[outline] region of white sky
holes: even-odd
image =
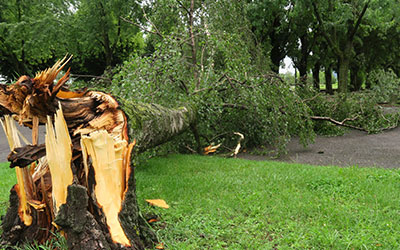
[[[288,72],[292,74],[293,76],[295,72],[295,71],[292,60],[288,57],[286,56],[284,59],[283,66],[280,67],[279,72],[279,73],[283,74]]]

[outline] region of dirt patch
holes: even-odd
[[[392,130],[377,134],[368,134],[364,132],[353,130],[348,131],[345,135],[336,137],[328,137],[318,136],[314,143],[305,148],[300,144],[298,139],[292,139],[288,146],[288,154],[272,160],[289,162],[293,162],[316,165],[354,166],[367,167],[400,168],[400,127]],[[241,153],[238,158],[257,160],[271,160],[269,157],[247,153]]]

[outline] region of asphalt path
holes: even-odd
[[[350,130],[344,136],[330,137],[317,136],[315,143],[305,148],[300,144],[298,139],[293,139],[288,145],[288,154],[273,160],[316,165],[330,165],[348,167],[352,166],[367,167],[396,168],[400,168],[400,127],[392,130],[376,134],[368,134],[364,132],[355,130]],[[267,156],[254,155],[246,153],[239,156],[243,158],[255,160],[268,160]]]

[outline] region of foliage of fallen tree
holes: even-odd
[[[196,88],[193,82],[185,81],[184,73],[177,74],[181,69],[177,66],[181,56],[164,44],[163,50],[150,57],[134,58],[130,62],[126,62],[113,77],[113,84],[106,87],[112,92],[127,99],[134,99],[146,102],[154,102],[171,107],[178,106],[184,103],[190,103],[198,113],[197,125],[202,145],[217,144],[221,143],[231,151],[234,147],[237,139],[232,135],[237,131],[245,135],[245,146],[250,147],[268,144],[280,152],[285,152],[285,147],[290,138],[294,136],[299,136],[304,144],[312,142],[315,132],[319,134],[332,135],[343,134],[343,128],[356,129],[372,134],[397,127],[400,119],[400,112],[386,112],[384,108],[378,104],[376,93],[362,92],[351,93],[344,96],[339,94],[329,95],[316,91],[312,86],[291,84],[272,73],[268,73],[260,75],[250,71],[246,72],[232,71],[228,73],[212,74],[208,76],[207,80],[201,88]],[[187,134],[172,145],[177,150],[185,150],[188,145],[194,145],[195,141],[193,135]]]
[[[389,108],[385,108],[384,105],[379,105],[379,98],[376,97],[377,93],[365,92],[356,92],[345,95],[338,94],[332,95],[327,95],[319,93],[311,88],[304,87],[299,92],[303,101],[310,108],[312,116],[308,117],[314,121],[314,129],[318,134],[333,135],[341,134],[344,132],[342,128],[347,128],[354,129],[370,133],[376,133],[395,128],[398,126],[400,119],[400,113],[396,107]]]
[[[201,145],[205,146],[222,143],[222,148],[233,150],[237,142],[237,136],[233,133],[238,132],[244,135],[244,144],[248,147],[256,146],[267,143],[275,147],[280,152],[284,151],[286,144],[292,136],[300,136],[305,145],[314,139],[312,120],[304,118],[310,116],[310,110],[288,83],[275,74],[269,73],[252,72],[243,62],[231,62],[239,64],[235,67],[243,67],[243,71],[232,70],[225,72],[204,72],[204,81],[196,88],[196,81],[190,75],[185,68],[180,67],[181,54],[173,49],[173,44],[163,44],[159,51],[150,57],[136,57],[117,69],[117,73],[112,76],[112,84],[105,85],[106,90],[127,100],[137,100],[141,102],[157,103],[166,107],[178,107],[183,105],[190,105],[197,113],[196,125]],[[171,145],[175,150],[184,151],[189,147],[196,148],[196,141],[194,136],[188,132],[185,136],[179,138]],[[94,86],[98,86],[98,83],[94,82]]]
[[[150,26],[144,27],[137,23],[137,20],[121,17],[124,22],[137,27],[147,34],[146,42],[151,48],[151,53],[144,55],[134,53],[124,64],[112,70],[112,74],[101,76],[90,87],[98,88],[102,85],[105,91],[127,100],[134,100],[145,103],[156,103],[169,108],[189,106],[196,111],[197,119],[191,130],[168,145],[170,150],[191,151],[199,151],[199,144],[203,147],[222,143],[220,148],[232,152],[237,144],[238,137],[235,132],[243,134],[245,139],[242,144],[247,147],[268,143],[281,152],[291,136],[300,136],[304,145],[313,140],[313,123],[307,118],[310,111],[287,82],[283,81],[278,75],[270,73],[268,56],[261,44],[256,42],[252,36],[251,26],[242,3],[231,1],[207,1],[202,3],[195,1],[155,1],[150,9],[143,6],[143,12]],[[171,18],[166,22],[165,16]],[[221,11],[229,8],[229,12]]]

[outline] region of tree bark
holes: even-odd
[[[347,57],[349,56],[343,55],[339,58],[339,63],[338,82],[338,91],[342,93],[346,93],[348,89],[349,68],[350,66],[350,58]]]
[[[276,16],[273,21],[273,28],[271,32],[269,33],[269,37],[271,41],[272,48],[270,52],[270,58],[272,63],[271,68],[272,71],[278,74],[279,74],[280,63],[284,58],[286,56],[284,47],[287,41],[287,39],[286,35],[282,35],[277,31],[281,24],[280,18],[278,14],[276,14]]]
[[[315,64],[313,68],[313,78],[314,88],[319,91],[320,89],[320,76],[319,78],[320,66],[321,66],[318,62],[316,63]]]
[[[190,4],[190,8],[188,12],[189,38],[190,38],[191,56],[192,62],[193,75],[196,82],[196,89],[197,91],[200,87],[200,78],[198,69],[197,56],[197,48],[194,31],[194,25],[195,5],[195,0],[191,0]]]
[[[350,69],[350,79],[351,91],[357,91],[361,90],[364,78],[363,75],[363,71],[360,67],[356,65],[352,65],[352,66]]]
[[[338,73],[338,91],[344,93],[348,92],[348,79],[350,63],[350,60],[354,51],[353,44],[354,38],[356,33],[360,26],[362,20],[369,6],[370,0],[365,2],[363,9],[358,16],[356,20],[349,19],[347,23],[347,29],[344,42],[340,42],[336,37],[332,38],[325,29],[321,29],[323,35],[325,39],[336,55],[338,59],[339,68]],[[316,0],[312,2],[314,13],[321,27],[324,25],[324,21],[323,21],[318,9]]]
[[[148,104],[140,103],[129,100],[120,100],[123,108],[129,119],[129,134],[131,138],[135,138],[137,143],[136,149],[139,153],[159,145],[168,141],[173,137],[183,132],[196,123],[196,117],[194,109],[188,106],[182,107],[175,109],[171,109],[155,104]]]
[[[304,85],[306,84],[308,76],[307,72],[308,70],[308,60],[310,52],[309,48],[310,46],[309,45],[310,43],[306,33],[300,37],[301,45],[301,57],[298,63],[298,67],[300,75],[300,80],[303,84]]]
[[[307,80],[307,67],[303,67],[305,66],[300,64],[298,68],[300,77],[300,83],[304,86],[306,84]]]
[[[371,89],[372,85],[371,87],[370,73],[368,72],[371,72],[371,70],[367,70],[368,73],[366,74],[366,82],[365,80],[366,85],[365,88],[367,89]]]
[[[282,59],[280,49],[278,46],[274,46],[271,51],[271,56],[270,56],[272,64],[271,65],[271,69],[274,73],[279,74],[280,62],[281,64]]]
[[[65,64],[58,62],[54,67],[39,74],[33,79],[23,75],[14,85],[0,87],[0,109],[16,115],[19,121],[35,130],[38,122],[46,125],[46,144],[16,148],[9,156],[13,166],[26,167],[22,174],[28,175],[32,182],[21,181],[12,188],[10,196],[10,206],[2,222],[3,233],[1,237],[0,246],[8,246],[33,241],[44,242],[52,236],[52,232],[60,230],[66,237],[69,249],[144,249],[152,246],[156,239],[154,234],[140,215],[136,195],[134,168],[129,162],[133,151],[140,152],[165,142],[190,127],[195,121],[195,113],[189,106],[176,109],[169,109],[153,104],[143,104],[121,100],[122,105],[109,95],[101,92],[91,91],[73,92],[61,87],[69,79],[69,71],[54,85],[53,80]],[[10,139],[17,135],[8,121],[5,127]],[[136,140],[136,148],[134,143],[129,144],[129,135]],[[71,173],[72,178],[68,181],[67,172]],[[66,181],[63,188],[59,180]],[[26,209],[20,204],[26,204]]]
[[[113,57],[113,52],[111,46],[111,44],[108,32],[108,25],[106,20],[105,22],[103,18],[102,20],[100,24],[102,32],[102,39],[103,37],[102,43],[104,50],[104,51],[106,66],[110,66],[112,65]],[[107,14],[105,8],[105,7],[99,0],[99,10],[104,19],[105,18],[106,18]]]
[[[332,80],[332,68],[333,67],[330,66],[326,67],[325,72],[325,77],[326,91],[328,94],[333,95]]]

